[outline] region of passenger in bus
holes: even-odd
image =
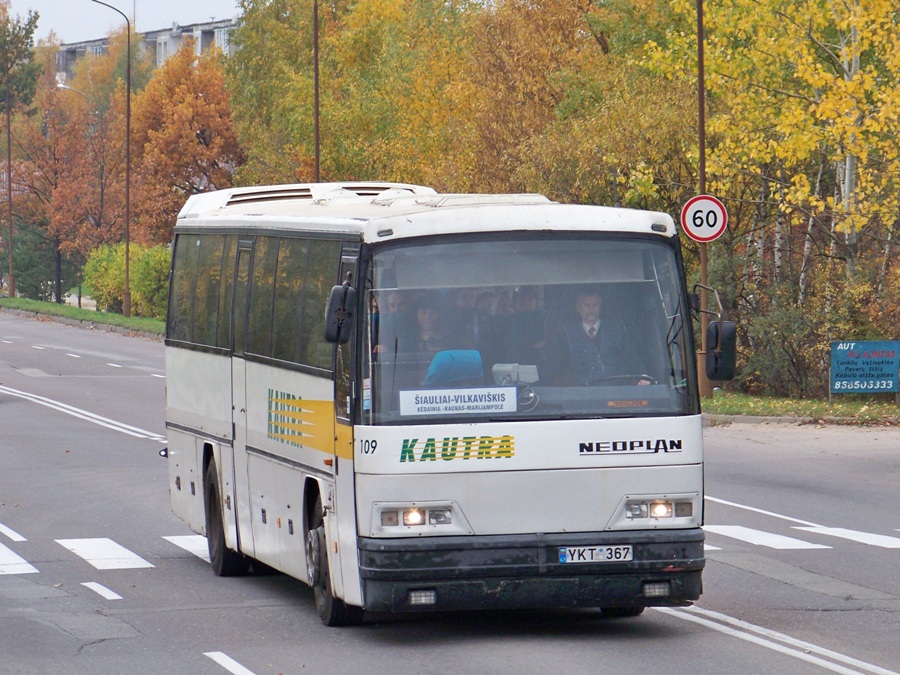
[[[385,335],[387,342],[382,343],[390,353],[401,352],[433,352],[447,348],[441,317],[441,310],[440,299],[436,293],[425,293],[417,297],[412,303],[413,311],[408,313],[400,312],[396,318],[395,326],[390,329],[393,335]]]
[[[546,320],[543,310],[539,309],[539,294],[536,288],[532,286],[522,286],[515,292],[515,313],[509,318],[510,330],[510,353],[507,361],[522,364],[537,364],[541,357],[545,344],[545,326]]]
[[[387,352],[396,351],[398,347],[397,340],[403,329],[403,325],[408,319],[409,314],[404,294],[397,290],[393,290],[379,294],[379,303],[374,321],[375,329],[375,352]]]
[[[477,306],[478,292],[476,288],[469,287],[455,289],[450,295],[452,301],[443,313],[441,318],[442,330],[454,348],[463,349],[476,349],[481,342],[482,319]]]
[[[613,321],[601,318],[603,299],[598,289],[583,289],[577,293],[574,305],[576,314],[562,324],[552,345],[550,367],[555,371],[551,379],[560,385],[586,385],[595,384],[604,378],[621,374],[622,354],[621,331]]]

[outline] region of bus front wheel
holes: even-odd
[[[362,608],[347,604],[333,595],[328,562],[328,554],[324,523],[324,513],[320,496],[310,520],[310,527],[307,535],[306,552],[309,584],[313,588],[317,612],[323,623],[328,626],[337,626],[358,625],[364,616]]]
[[[241,576],[248,571],[250,564],[250,559],[237,552],[228,549],[225,542],[222,509],[222,502],[219,487],[218,477],[215,462],[211,460],[204,476],[204,488],[206,529],[209,557],[214,573],[218,576]]]

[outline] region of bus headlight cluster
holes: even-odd
[[[396,510],[385,510],[381,512],[381,526],[386,527],[395,527],[401,524],[408,527],[413,527],[427,525],[437,526],[442,525],[450,525],[453,521],[451,508],[445,507],[427,508],[417,507]]]
[[[690,517],[693,515],[693,503],[689,501],[651,500],[647,501],[628,501],[625,505],[625,514],[628,519],[641,519],[645,518],[658,519]]]

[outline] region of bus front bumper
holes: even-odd
[[[685,606],[698,599],[702,592],[701,572],[705,564],[703,549],[704,533],[698,529],[534,535],[513,535],[387,539],[360,538],[359,543],[360,569],[365,610],[391,612],[527,608]],[[631,545],[632,561],[560,563],[560,548]]]

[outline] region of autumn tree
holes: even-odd
[[[78,62],[74,78],[66,85],[71,89],[59,98],[79,122],[79,131],[72,134],[70,141],[80,147],[70,161],[69,170],[55,189],[51,211],[51,229],[61,242],[62,250],[83,264],[92,250],[104,243],[116,242],[123,238],[125,229],[125,96],[126,34],[122,32],[111,34],[108,53],[101,55],[87,55]],[[132,51],[132,85],[145,81],[150,64],[138,49]]]
[[[135,100],[132,127],[132,141],[137,162],[136,177],[135,223],[131,233],[135,240],[147,244],[170,242],[177,214],[190,194],[232,186],[234,173],[244,159],[232,125],[229,100],[225,89],[221,53],[210,49],[199,57],[195,57],[193,40],[188,42],[156,71],[145,89]]]
[[[15,205],[22,235],[26,235],[29,265],[42,271],[34,278],[45,280],[53,278],[53,295],[57,302],[63,302],[64,281],[74,282],[74,274],[57,232],[52,226],[54,200],[59,186],[66,178],[83,149],[80,111],[73,106],[72,93],[58,89],[55,77],[55,62],[56,46],[52,41],[38,46],[35,52],[35,60],[44,67],[37,83],[34,101],[36,114],[17,116],[14,127],[15,176],[18,196]],[[22,289],[29,297],[46,294],[33,283],[29,291],[19,284]],[[17,261],[20,279],[29,271]]]
[[[10,15],[8,3],[4,2],[0,6],[0,95],[3,99],[5,116],[6,162],[6,192],[8,233],[7,244],[9,264],[8,291],[10,296],[16,295],[13,256],[14,230],[12,177],[12,145],[11,122],[14,109],[18,106],[27,105],[33,96],[34,86],[39,70],[39,66],[32,57],[33,36],[37,26],[38,14],[30,11],[24,20],[17,16],[14,20]]]

